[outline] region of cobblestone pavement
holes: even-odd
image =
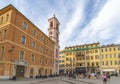
[[[19,79],[15,81],[11,80],[0,80],[0,84],[103,84],[102,81],[102,79],[97,79],[93,78],[89,79],[80,79],[76,78],[76,79],[65,77],[56,77],[54,78],[39,79]],[[113,77],[109,80],[108,80],[107,84],[120,84],[120,77]]]

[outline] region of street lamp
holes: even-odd
[[[9,48],[9,52],[12,52],[14,50],[14,46],[12,46],[10,50]]]

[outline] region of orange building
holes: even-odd
[[[29,20],[21,13],[14,7],[11,5],[8,6],[0,10],[0,79],[8,79],[14,77],[12,76],[21,77],[34,77],[38,75],[49,75],[55,73],[53,72],[54,66],[54,48],[55,42],[53,41],[38,28]]]

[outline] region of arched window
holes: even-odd
[[[53,27],[53,22],[50,22],[50,27]]]

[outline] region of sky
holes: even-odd
[[[0,0],[0,9],[10,4],[11,4],[15,7],[24,15],[31,21],[41,30],[47,35],[48,35],[48,19],[52,17],[53,17],[54,13],[58,19],[60,23],[60,28],[59,26],[60,33],[59,38],[60,36],[60,50],[64,49],[66,47],[78,45],[88,44],[93,43],[100,42],[101,45],[105,44],[110,44],[114,43],[116,44],[120,44],[120,0]]]

